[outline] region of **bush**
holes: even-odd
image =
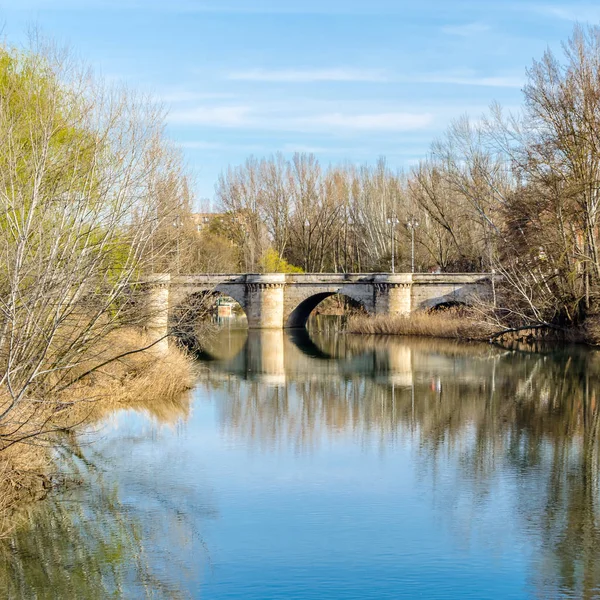
[[[264,255],[260,262],[263,272],[268,273],[303,273],[303,269],[289,263],[284,259],[279,256],[275,249],[269,248]]]

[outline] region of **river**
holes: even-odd
[[[600,598],[600,527],[598,442],[600,353],[577,347],[553,348],[542,353],[447,341],[338,335],[326,330],[310,333],[223,331],[201,358],[197,387],[178,403],[112,414],[76,438],[66,438],[57,458],[62,471],[79,480],[29,510],[28,518],[0,548],[0,586],[10,598],[69,598],[374,599]]]

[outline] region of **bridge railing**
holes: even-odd
[[[488,273],[390,273],[383,272],[379,273],[322,273],[282,274],[278,273],[266,274],[244,273],[245,274],[207,273],[192,275],[170,275],[170,284],[197,283],[217,284],[222,282],[243,284],[251,283],[266,279],[276,278],[283,283],[358,282],[368,283],[373,282],[430,283],[439,283],[443,281],[458,283],[474,283],[483,279],[490,279],[492,275]]]

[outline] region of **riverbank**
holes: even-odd
[[[143,335],[134,330],[123,329],[108,337],[101,348],[97,348],[93,356],[78,367],[78,371],[82,374],[111,358],[132,352],[86,375],[59,394],[43,401],[27,398],[11,425],[21,439],[0,452],[0,537],[9,532],[18,517],[19,508],[44,498],[60,479],[54,471],[53,455],[56,447],[75,432],[98,422],[104,417],[118,408],[131,408],[142,410],[164,422],[173,414],[184,418],[188,414],[190,402],[186,392],[192,389],[196,377],[193,360],[173,344],[166,351],[148,350],[140,353],[134,351],[148,344]],[[42,430],[42,435],[33,435]],[[0,401],[0,411],[4,402]]]

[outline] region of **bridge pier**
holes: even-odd
[[[374,286],[374,297],[375,315],[388,314],[392,315],[401,314],[405,315],[410,313],[412,309],[412,275],[400,274],[398,275],[386,275],[376,276]]]
[[[278,329],[261,329],[253,331],[249,331],[246,345],[247,355],[247,368],[252,372],[260,376],[261,382],[273,385],[281,385],[285,384],[286,377],[284,331],[282,327]]]
[[[249,329],[283,329],[283,324],[285,274],[270,274],[268,275],[249,275],[246,284],[246,312]]]
[[[154,345],[152,349],[158,352],[166,352],[168,349],[168,342],[169,308],[169,290],[171,278],[169,274],[156,274],[147,276],[144,283],[148,290],[146,307],[147,313],[147,319],[145,330],[149,343],[160,339],[160,341]]]

